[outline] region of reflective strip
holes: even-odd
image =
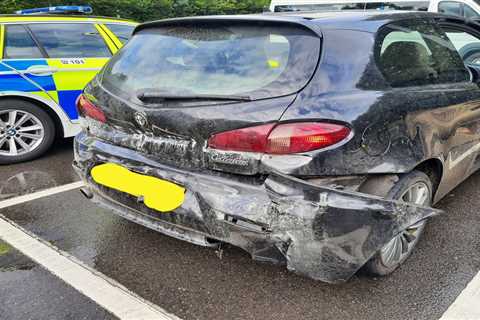
[[[97,72],[101,70],[101,67],[98,67],[94,68],[77,68],[79,69],[71,68],[63,68],[60,70],[56,70],[58,73],[58,71],[65,72],[80,72],[85,71],[83,72],[88,72],[92,71]]]
[[[2,23],[2,25],[0,25],[0,59],[4,58],[3,57],[4,46],[5,32],[5,27]]]
[[[73,120],[78,119],[78,115],[76,107],[76,101],[78,97],[82,92],[83,87],[79,90],[59,90],[57,91],[58,95],[59,103],[62,107],[64,111],[68,114],[69,118]]]
[[[78,118],[75,103],[76,99],[88,82],[92,80],[109,58],[65,58],[63,59],[29,60],[4,60],[0,63],[0,67],[4,66],[4,68],[0,68],[0,91],[22,91],[31,93],[41,98],[50,100],[59,106],[71,121]],[[31,73],[29,68],[46,72]]]
[[[13,71],[0,71],[0,76],[5,75],[18,75],[19,72]]]
[[[6,73],[0,77],[0,91],[22,91],[26,92],[49,91],[54,91],[56,90],[53,77],[48,75],[41,76],[37,76],[24,73],[19,73],[17,69],[23,70],[35,65],[36,66],[47,66],[46,60],[24,60],[20,61],[12,60],[3,60],[0,63],[1,70]]]
[[[24,61],[33,61],[37,60],[38,61],[43,61],[47,58],[35,58],[29,59],[31,58],[19,59],[21,58],[17,59],[10,58],[8,59],[3,59],[3,62],[8,62],[15,61],[19,62]],[[105,57],[88,57],[88,59],[103,59],[107,57]],[[72,58],[67,58],[64,60],[69,60]],[[76,58],[79,59],[87,59],[85,58]],[[49,59],[51,59],[50,57]],[[109,59],[108,57],[107,59]]]
[[[58,104],[59,102],[58,94],[57,91],[45,91],[47,92],[41,91],[37,91],[39,92],[29,92],[34,95],[41,97],[45,99],[50,99],[54,101]]]
[[[101,68],[85,68],[77,69],[73,68],[67,69],[69,68],[55,69],[53,68],[51,69],[52,73],[53,73],[61,71],[64,72],[70,72],[89,71],[93,71],[97,72],[101,70]],[[28,70],[18,70],[14,71],[0,71],[0,75],[4,75],[19,74],[30,74],[32,73]]]
[[[112,54],[115,54],[118,50],[118,48],[112,40],[104,30],[99,24],[95,24],[95,26],[97,30],[100,34],[104,40],[110,50]]]
[[[48,59],[47,61],[48,65],[57,71],[52,75],[58,91],[71,90],[82,90],[90,80],[91,81],[108,60],[108,58],[81,58],[77,59]],[[71,64],[68,62],[74,60],[80,60],[81,63],[77,64]]]
[[[11,59],[0,61],[0,91],[20,91],[27,92],[42,99],[52,101],[52,103],[59,105],[63,112],[68,116],[69,120],[74,120],[78,118],[75,103],[78,96],[89,81],[93,79],[110,58],[60,58],[58,59],[29,59],[17,60]]]
[[[89,23],[111,23],[109,22],[132,24],[137,24],[133,21],[127,20],[123,20],[107,18],[99,18],[77,17],[57,17],[51,16],[53,17],[37,16],[5,16],[0,18],[0,22],[13,23],[20,23],[24,22],[28,23],[33,22],[45,22],[49,23],[54,22],[66,22]]]
[[[100,26],[114,43],[117,47],[117,48],[121,48],[123,45],[123,44],[117,37],[106,25],[102,24]]]

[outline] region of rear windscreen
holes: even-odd
[[[312,32],[301,27],[233,24],[228,25],[202,25],[178,26],[143,30],[134,35],[124,48],[113,58],[104,70],[102,84],[107,88],[121,95],[133,96],[147,90],[153,90],[171,95],[201,94],[206,95],[247,95],[256,99],[292,94],[304,87],[313,75],[320,56],[320,38]]]

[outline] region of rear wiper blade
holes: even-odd
[[[169,94],[161,93],[153,91],[145,91],[138,94],[137,97],[142,101],[154,100],[157,101],[171,101],[194,100],[209,100],[232,101],[253,101],[252,97],[248,96],[232,95],[222,95],[200,94],[179,94],[181,95],[173,94]]]

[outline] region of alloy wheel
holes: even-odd
[[[0,155],[7,156],[18,156],[31,152],[40,146],[45,136],[45,130],[43,125],[39,119],[31,113],[21,110],[8,109],[10,110],[0,110]]]
[[[405,260],[414,248],[416,243],[426,224],[425,220],[417,223],[411,226],[394,238],[381,249],[380,256],[383,265],[388,268],[396,266]],[[399,201],[411,203],[421,206],[430,205],[430,194],[428,186],[422,182],[417,182],[404,192]]]

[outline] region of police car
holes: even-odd
[[[30,160],[39,156],[46,152],[57,137],[72,137],[80,131],[75,103],[83,88],[97,73],[109,59],[129,38],[135,26],[134,22],[119,19],[88,16],[83,14],[92,12],[91,7],[79,6],[65,6],[23,10],[13,15],[0,15],[0,164],[7,164]]]

